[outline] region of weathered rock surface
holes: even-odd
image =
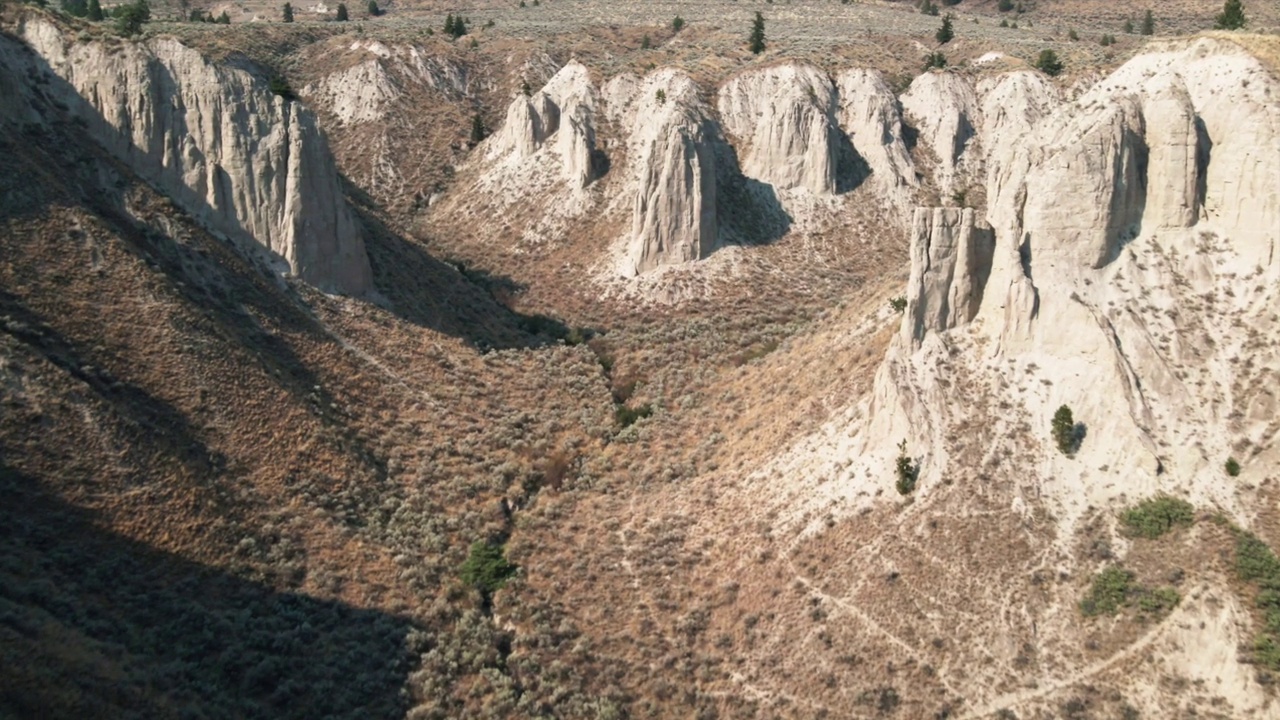
[[[628,152],[636,183],[630,236],[622,269],[625,274],[639,274],[662,266],[704,258],[715,248],[717,236],[715,151],[712,144],[714,132],[707,109],[699,98],[696,84],[686,75],[673,69],[661,69],[640,80],[624,114],[628,130]]]
[[[742,170],[745,175],[785,190],[802,187],[819,194],[832,194],[836,191],[835,112],[835,88],[824,72],[812,66],[800,64],[787,64],[743,73],[725,84],[718,94],[717,107],[724,130],[741,141]]]
[[[325,290],[357,295],[371,288],[371,271],[356,221],[343,196],[334,163],[313,115],[299,104],[273,95],[264,81],[243,70],[211,64],[196,51],[168,38],[113,46],[68,40],[54,24],[38,19],[24,24],[23,38],[39,57],[29,59],[36,71],[52,78],[47,88],[84,122],[93,138],[202,222],[250,248],[256,242],[286,261],[292,273]]]
[[[910,233],[911,252],[911,272],[907,290],[907,302],[902,329],[903,340],[917,347],[927,333],[946,330],[970,321],[977,313],[991,264],[994,240],[990,229],[979,225],[972,208],[916,208]]]
[[[555,156],[549,160],[560,168],[560,174],[573,190],[584,188],[594,179],[591,160],[595,145],[593,119],[596,103],[596,94],[585,67],[575,62],[567,65],[555,74],[543,89],[529,97],[518,95],[509,105],[505,122],[500,130],[486,142],[486,158],[510,165],[518,165],[534,155],[546,145]],[[546,158],[536,162],[548,162]]]
[[[838,74],[836,79],[839,101],[839,123],[848,135],[857,153],[864,159],[871,171],[871,178],[885,198],[905,220],[910,218],[912,195],[919,185],[913,163],[905,142],[901,114],[897,98],[881,73],[875,70],[851,69]]]
[[[938,159],[938,165],[935,169],[935,180],[939,190],[945,197],[965,188],[970,181],[969,177],[980,165],[980,155],[975,156],[970,147],[976,138],[980,114],[975,90],[966,79],[953,72],[926,72],[916,78],[901,99],[902,108],[917,128],[921,141],[933,149]]]

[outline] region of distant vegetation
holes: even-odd
[[[936,51],[926,55],[924,67],[925,72],[931,69],[942,69],[946,67],[948,63],[946,56],[940,51]]]
[[[1233,457],[1229,457],[1225,463],[1224,468],[1227,474],[1232,477],[1237,477],[1241,471],[1241,467],[1238,461]]]
[[[460,577],[464,582],[480,591],[485,597],[489,597],[504,585],[508,579],[516,573],[518,567],[507,560],[503,545],[484,541],[477,541],[471,545],[469,556],[460,568]]]

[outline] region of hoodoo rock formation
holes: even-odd
[[[330,151],[313,115],[298,103],[271,94],[266,82],[241,69],[212,64],[196,51],[168,38],[118,45],[69,40],[56,25],[39,18],[25,24],[22,37],[36,53],[7,53],[30,64],[27,71],[48,78],[47,89],[79,119],[98,142],[203,223],[248,248],[254,242],[286,261],[291,272],[325,291],[359,294],[371,289],[371,271],[356,221],[345,200]]]
[[[836,80],[840,105],[839,116],[840,125],[847,133],[855,149],[867,164],[871,172],[871,180],[877,185],[880,193],[895,211],[905,220],[910,218],[912,197],[919,185],[912,160],[904,139],[903,123],[898,101],[883,74],[878,71],[861,69],[849,69],[838,74]]]
[[[639,82],[624,114],[629,131],[628,153],[636,184],[630,235],[623,271],[630,274],[639,274],[661,266],[704,258],[713,250],[717,241],[716,174],[713,134],[708,110],[699,98],[697,86],[688,76],[675,70],[665,69],[652,73]]]
[[[970,208],[916,208],[910,233],[911,252],[911,273],[908,285],[906,315],[902,328],[903,339],[917,347],[927,333],[946,330],[971,321],[980,306],[987,273],[991,267],[993,240],[990,229],[981,226],[975,218],[975,211]]]
[[[836,191],[835,113],[836,99],[835,88],[825,73],[813,66],[798,64],[787,64],[744,73],[726,83],[719,92],[717,107],[724,130],[741,141],[742,169],[745,175],[784,190],[802,187],[816,194],[832,194]]]
[[[932,148],[937,157],[938,165],[935,170],[937,187],[944,197],[966,188],[982,159],[969,148],[976,139],[980,112],[975,90],[964,77],[952,72],[926,72],[916,78],[901,99],[902,109],[914,123],[923,143]]]

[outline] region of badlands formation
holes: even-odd
[[[1266,59],[1275,38],[1219,34],[1156,40],[1105,77],[1064,83],[1027,68],[925,72],[903,83],[871,67],[824,68],[804,59],[772,58],[716,79],[682,66],[606,75],[582,61],[545,62],[544,84],[513,74],[494,84],[503,121],[450,168],[448,186],[424,191],[420,217],[379,216],[342,176],[342,148],[364,129],[392,121],[411,84],[461,105],[481,80],[412,46],[342,40],[353,60],[306,83],[300,101],[272,94],[267,73],[243,58],[218,62],[172,38],[84,39],[34,12],[0,34],[0,90],[0,129],[54,122],[39,113],[64,113],[106,154],[280,285],[324,347],[315,363],[355,362],[406,407],[366,411],[397,440],[379,446],[362,427],[339,441],[380,482],[411,487],[339,505],[326,496],[309,513],[349,513],[340,533],[423,596],[393,611],[441,621],[404,642],[417,654],[399,699],[418,717],[670,717],[697,706],[699,717],[1277,717],[1280,706],[1264,655],[1273,630],[1230,559],[1232,533],[1253,532],[1275,543],[1280,422],[1280,80]],[[739,309],[776,304],[834,263],[896,251],[901,267],[873,267],[837,305],[783,338],[758,336],[733,357],[708,343]],[[1132,581],[1172,591],[1173,602],[1084,618],[1080,602],[1106,567],[1127,567]],[[456,568],[474,543],[504,543],[522,567],[504,589],[415,574],[417,565]],[[1195,522],[1158,541],[1127,534],[1117,517],[1132,504],[1165,494],[1191,503]],[[440,331],[457,305],[494,308],[485,323],[518,327],[524,344]],[[328,429],[363,413],[360,389],[322,400],[322,373],[297,381]],[[581,329],[518,307],[526,287],[588,300]],[[1072,408],[1077,449],[1060,453],[1048,428],[1062,405]],[[437,478],[459,483],[457,515],[431,494]],[[656,349],[636,337],[691,316]],[[669,352],[687,366],[665,376],[653,367]],[[342,583],[307,579],[306,592],[337,592]],[[410,152],[381,171],[409,178]],[[511,415],[472,422],[490,401]],[[503,257],[502,268],[452,259]],[[515,439],[496,454],[496,426]],[[415,502],[430,509],[397,526]],[[286,488],[311,471],[289,467]]]

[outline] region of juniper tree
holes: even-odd
[[[1154,19],[1152,11],[1149,8],[1145,13],[1141,24],[1140,33],[1142,35],[1150,36],[1154,34]]]
[[[1063,66],[1052,49],[1046,49],[1041,51],[1034,66],[1046,74],[1052,76],[1056,76],[1063,71]]]
[[[369,0],[367,8],[368,15],[372,17],[380,16],[382,12],[377,3],[376,0]]]
[[[105,17],[99,0],[89,0],[87,7],[87,19],[91,21],[98,22],[102,21]]]
[[[336,12],[336,21],[345,22],[349,20],[349,13],[345,3],[339,3]]]
[[[294,22],[294,18],[293,9],[290,3],[286,2],[283,7],[282,16],[283,22],[288,23]]]

